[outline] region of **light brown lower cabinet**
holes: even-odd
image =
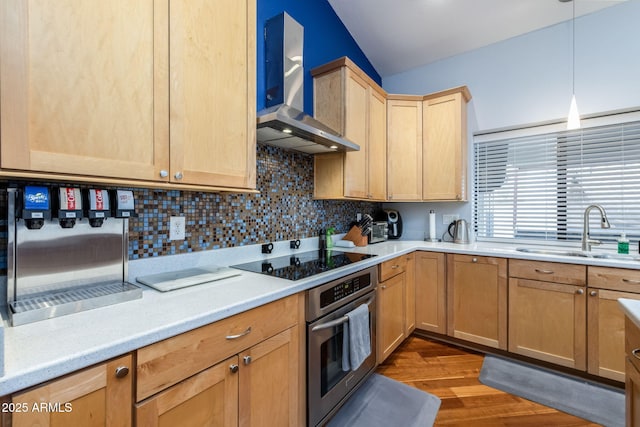
[[[640,328],[631,320],[625,316],[625,363],[626,371],[625,384],[626,406],[626,427],[635,427],[640,426],[640,354]]]
[[[136,422],[138,426],[171,426],[198,427],[206,425],[235,426],[296,426],[299,421],[297,417],[300,396],[297,383],[299,365],[298,356],[299,348],[298,325],[266,340],[243,352],[213,366],[171,387],[136,405]]]
[[[303,295],[293,295],[265,305],[184,333],[137,350],[136,422],[140,426],[200,426],[204,425],[245,426],[283,426],[296,427],[304,423],[304,370],[303,327],[304,299]]]
[[[405,337],[405,315],[404,311],[405,307],[405,273],[403,272],[383,282],[378,285],[377,316],[377,343],[378,351],[377,358],[378,364],[382,362],[398,347]]]
[[[509,351],[564,366],[586,371],[587,342],[586,331],[586,266],[559,263],[522,260],[509,260]]]
[[[415,294],[416,328],[422,330],[434,332],[446,335],[446,268],[445,253],[419,251],[415,253]]]
[[[625,328],[624,313],[617,302],[617,298],[635,299],[640,300],[640,293],[637,288],[640,283],[640,271],[616,268],[588,266],[588,303],[587,307],[588,317],[587,327],[588,339],[588,372],[592,374],[622,382],[625,381]]]
[[[132,355],[126,355],[94,366],[13,395],[12,400],[14,407],[20,409],[13,411],[11,422],[13,427],[32,426],[82,426],[90,427],[94,426],[121,427],[131,426],[133,389],[132,390],[133,374],[129,372],[132,368]]]
[[[379,282],[377,290],[377,358],[377,362],[381,363],[397,348],[407,335],[406,320],[407,302],[406,296],[407,282],[407,271],[409,256],[400,256],[384,262],[379,265]]]
[[[415,271],[415,252],[404,256],[406,260],[405,281],[405,336],[407,337],[416,329],[416,294]]]
[[[507,260],[501,258],[453,254],[447,254],[447,334],[457,338],[496,348],[507,349]]]

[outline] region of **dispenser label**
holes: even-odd
[[[90,204],[89,209],[95,211],[104,211],[109,210],[109,196],[107,191],[99,189],[91,189],[89,193],[90,195]]]
[[[117,208],[120,210],[134,210],[134,199],[133,192],[128,190],[117,190],[117,204],[118,202]]]
[[[49,204],[49,193],[47,187],[33,186],[26,186],[24,192],[25,210],[38,210],[42,211],[50,209]]]
[[[59,189],[60,197],[60,210],[81,210],[82,208],[80,189],[78,188],[63,187]]]

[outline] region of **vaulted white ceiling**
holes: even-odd
[[[399,73],[407,70],[555,24],[573,18],[573,3],[556,0],[328,0],[335,11],[379,74],[383,77]],[[625,0],[576,0],[576,17],[620,3]]]

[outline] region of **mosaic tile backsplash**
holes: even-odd
[[[257,188],[260,194],[219,194],[172,190],[134,189],[137,217],[129,220],[129,259],[134,259],[278,241],[312,237],[322,228],[335,227],[337,233],[347,232],[350,222],[354,220],[357,212],[372,213],[382,204],[365,202],[313,200],[313,157],[265,145],[257,145]],[[0,196],[0,273],[6,274],[6,196]],[[168,224],[170,216],[184,216],[186,220],[185,241],[170,241]]]

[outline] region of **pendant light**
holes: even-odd
[[[572,26],[572,95],[568,117],[567,124],[567,129],[569,130],[576,129],[580,128],[580,118],[578,110],[577,105],[575,94],[575,5],[577,0],[572,0],[573,11]]]

